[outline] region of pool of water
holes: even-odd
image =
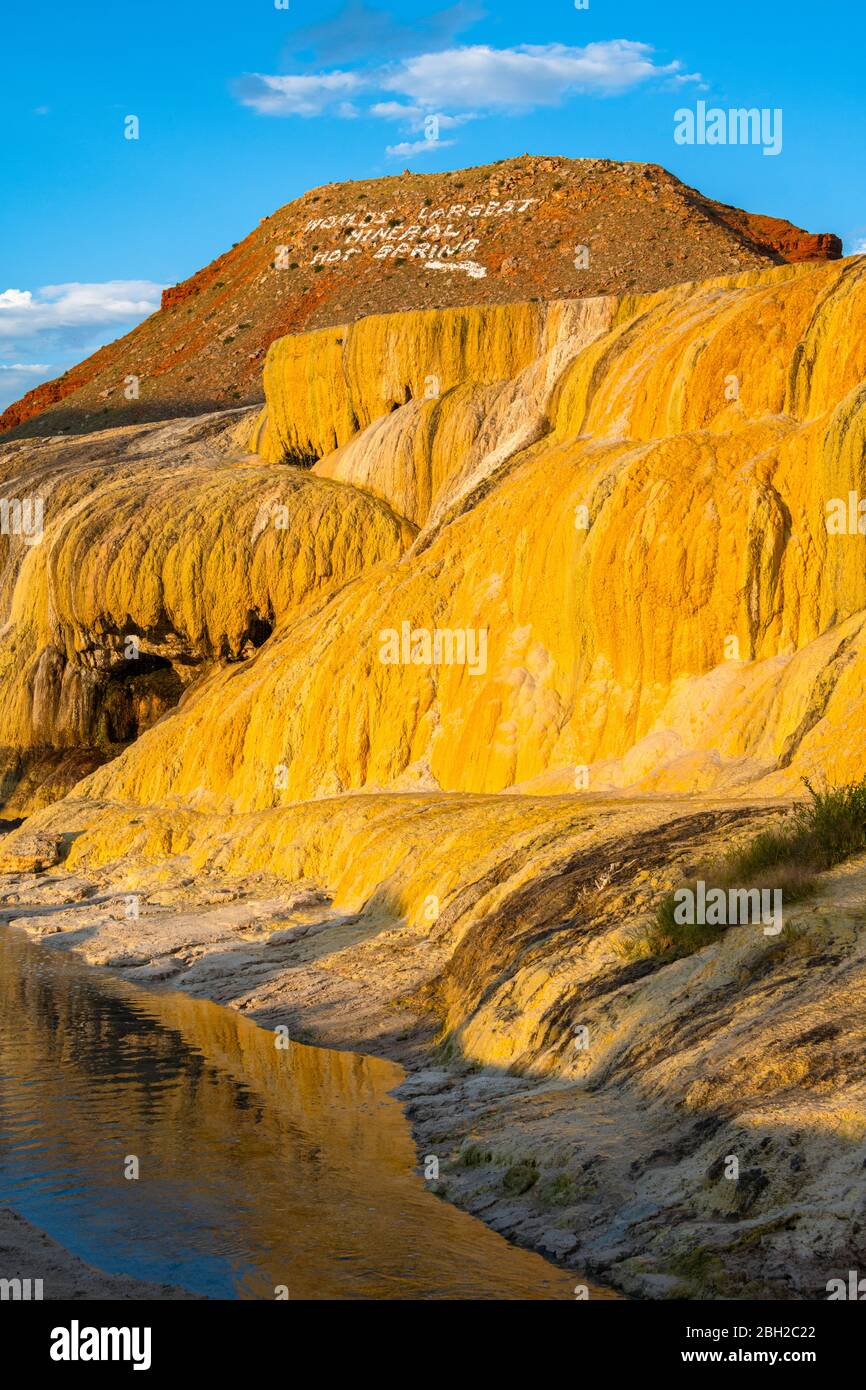
[[[278,1286],[301,1299],[573,1299],[578,1276],[564,1273],[534,1254],[516,1249],[481,1223],[435,1197],[414,1169],[415,1150],[401,1107],[389,1094],[403,1074],[395,1064],[348,1053],[291,1044],[287,1050],[276,1048],[274,1035],[228,1009],[176,993],[146,991],[86,965],[57,947],[34,943],[15,928],[0,927],[0,1199],[82,1258],[99,1268],[220,1298],[274,1298]]]

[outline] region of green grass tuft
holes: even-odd
[[[490,1151],[484,1150],[479,1144],[469,1144],[461,1153],[458,1160],[459,1164],[464,1167],[471,1167],[482,1166],[492,1161],[492,1155]]]
[[[778,827],[760,833],[749,842],[708,865],[685,885],[694,891],[699,878],[710,888],[767,888],[781,890],[784,903],[791,904],[809,897],[817,888],[817,876],[856,854],[866,851],[866,777],[859,782],[817,791],[807,779],[803,779],[810,799],[795,807]],[[727,927],[707,924],[680,924],[675,921],[675,897],[672,892],[663,899],[650,926],[630,936],[620,950],[625,959],[640,959],[652,956],[672,960],[692,953],[722,936]]]
[[[535,1160],[520,1160],[509,1167],[503,1177],[503,1188],[512,1196],[522,1195],[533,1187],[538,1180],[539,1174]]]

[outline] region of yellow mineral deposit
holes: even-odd
[[[271,842],[257,849],[257,812],[343,793],[414,789],[463,793],[572,792],[575,766],[587,766],[592,788],[791,790],[816,765],[838,778],[861,773],[866,570],[857,537],[827,532],[827,501],[863,490],[866,263],[860,259],[739,275],[644,297],[395,314],[275,342],[265,363],[266,413],[245,429],[252,454],[221,438],[219,454],[155,460],[147,450],[120,467],[107,434],[97,457],[70,470],[66,455],[80,444],[30,446],[6,456],[19,493],[44,497],[46,530],[41,544],[11,548],[2,579],[8,617],[2,636],[0,743],[14,751],[86,740],[96,652],[140,633],[142,648],[176,665],[188,690],[180,706],[75,790],[77,800],[193,809],[252,819],[235,825],[233,854],[271,857]],[[485,673],[459,660],[382,662],[380,632],[415,629],[486,635]],[[278,463],[299,453],[319,459],[310,471]],[[85,843],[110,834],[104,809]],[[272,634],[251,656],[255,632]],[[131,432],[116,431],[119,455]]]
[[[782,1121],[807,1141],[810,1172],[826,1171],[825,1138],[838,1123],[862,1146],[862,1104],[843,1086],[835,1109],[803,1080],[825,1053],[795,1049],[841,1009],[848,1041],[862,1037],[862,987],[834,991],[819,972],[797,970],[797,940],[735,929],[719,944],[652,971],[628,973],[628,931],[677,873],[765,824],[768,809],[801,791],[803,776],[836,783],[863,777],[866,712],[866,385],[866,257],[761,269],[641,295],[400,312],[284,338],[271,345],[264,368],[265,408],[8,443],[0,451],[4,495],[41,501],[42,536],[0,535],[0,746],[7,816],[32,814],[3,840],[0,870],[67,874],[109,893],[140,893],[162,924],[140,949],[163,970],[195,969],[200,951],[225,950],[226,921],[202,918],[237,883],[311,885],[328,909],[287,965],[281,996],[267,993],[252,946],[219,997],[243,1008],[291,1007],[325,1043],[390,1051],[407,997],[473,1061],[566,1078],[561,1115],[550,1097],[495,1122],[550,1152],[588,1145],[585,1168],[619,1135],[621,1193],[635,1153],[655,1154],[666,1126],[696,1113],[732,1116],[717,1153],[763,1132],[776,1144]],[[822,927],[821,960],[847,961],[862,918],[862,865],[844,865],[809,912]],[[76,948],[108,965],[117,953],[118,922],[97,921]],[[761,984],[769,950],[791,953],[771,999]],[[781,1154],[773,1202],[788,1211],[790,1166]],[[239,888],[233,930],[257,938]],[[194,917],[173,906],[192,884],[202,896]],[[701,1202],[709,1153],[686,1176]],[[596,1086],[576,1134],[577,1087]],[[211,936],[187,952],[192,920]],[[739,1022],[717,1028],[720,996]],[[653,1052],[678,1019],[686,1031]],[[578,1050],[579,1028],[592,1030],[592,1049]],[[78,928],[72,909],[54,930]]]

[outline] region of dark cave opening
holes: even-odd
[[[157,655],[141,652],[137,659],[128,661],[110,673],[101,690],[96,721],[96,746],[104,749],[133,741],[179,702],[184,689],[184,684],[171,662]]]

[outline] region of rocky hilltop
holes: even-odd
[[[827,1281],[862,1263],[866,858],[848,855],[787,909],[778,934],[744,922],[669,949],[652,934],[665,893],[728,850],[789,826],[804,783],[858,781],[866,771],[860,731],[865,712],[866,257],[835,261],[827,244],[759,243],[659,171],[601,165],[605,186],[622,185],[621,217],[643,198],[659,213],[666,189],[687,223],[688,280],[660,285],[633,238],[615,243],[633,287],[581,295],[548,266],[550,292],[518,296],[478,247],[460,254],[489,273],[460,280],[464,303],[369,314],[334,297],[266,351],[261,404],[63,436],[11,437],[0,448],[8,524],[1,538],[0,726],[6,818],[23,820],[2,842],[4,917],[141,981],[168,980],[310,1040],[397,1057],[410,1068],[404,1092],[423,1153],[440,1158],[441,1190],[510,1235],[631,1292],[653,1296],[826,1298]],[[213,291],[201,283],[162,312],[169,318]],[[370,282],[399,271],[370,252]]]
[[[749,214],[703,197],[658,166],[524,156],[483,167],[440,174],[416,174],[322,186],[264,218],[252,233],[191,278],[165,291],[161,310],[127,336],[102,349],[58,379],[34,389],[0,415],[0,429],[37,434],[87,430],[206,411],[261,399],[261,369],[267,347],[282,335],[356,320],[370,314],[413,309],[651,291],[682,282],[785,263],[839,258],[842,244],[833,234],[812,235],[782,220]]]

